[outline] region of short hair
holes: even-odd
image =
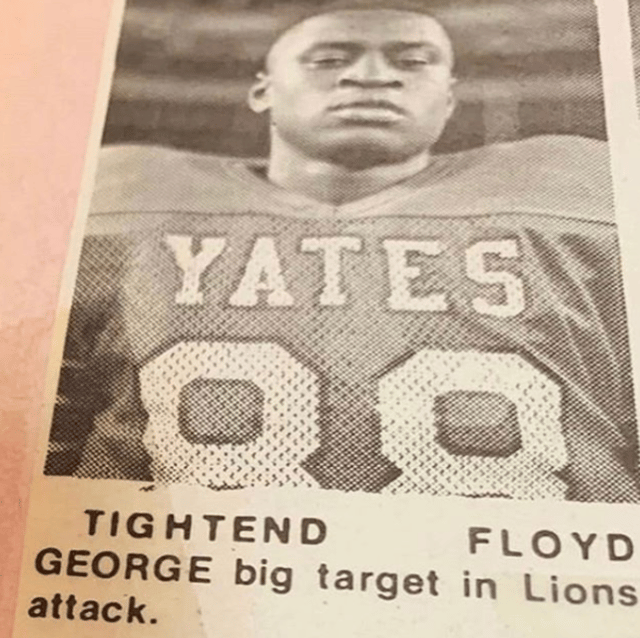
[[[380,10],[397,11],[420,14],[438,20],[432,8],[433,0],[331,0],[321,5],[308,6],[299,10],[288,11],[271,38],[264,56],[261,62],[263,68],[266,68],[266,61],[271,50],[283,36],[296,26],[314,17],[344,11],[365,11]]]

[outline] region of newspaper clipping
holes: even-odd
[[[60,338],[52,354],[49,405],[34,476],[14,637],[258,638],[431,636],[442,638],[637,638],[640,633],[640,487],[631,334],[618,220],[598,13],[606,11],[589,0],[337,0],[129,0],[118,12],[115,65],[108,55],[104,71],[109,87],[101,148],[91,150],[88,206],[80,206],[61,303]]]

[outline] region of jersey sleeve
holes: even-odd
[[[595,375],[602,391],[612,394],[609,404],[623,439],[623,446],[635,456],[637,452],[637,421],[634,398],[633,383],[627,315],[620,251],[616,227],[612,225],[604,237],[600,263],[594,263],[594,276],[590,284],[595,305],[599,308],[599,331],[603,342],[607,343],[610,362],[608,375],[603,371]]]
[[[614,245],[610,253],[615,256],[611,261],[610,265],[612,272],[610,287],[605,287],[604,283],[599,287],[601,295],[605,296],[603,320],[604,329],[610,336],[612,350],[617,366],[618,390],[619,395],[618,416],[627,447],[633,447],[632,453],[637,456],[637,418],[634,404],[633,373],[631,363],[627,313],[619,248],[617,238],[614,234],[610,241]]]
[[[582,280],[590,290],[589,297],[597,310],[593,315],[593,324],[584,328],[595,341],[584,343],[582,366],[589,374],[592,396],[600,397],[599,403],[606,413],[606,420],[615,427],[616,437],[604,437],[592,423],[597,418],[592,411],[577,411],[572,417],[572,426],[566,429],[565,434],[569,450],[570,464],[568,468],[570,491],[568,496],[574,500],[606,502],[638,502],[640,495],[638,483],[638,437],[624,290],[616,228],[612,225],[597,243],[598,250],[592,252],[589,261],[592,265],[589,276],[582,273]],[[573,280],[578,281],[578,276],[575,272]]]
[[[137,407],[136,393],[137,373],[128,353],[121,326],[121,316],[117,294],[117,286],[124,273],[131,249],[122,238],[89,236],[84,241],[61,367],[45,471],[49,475],[76,475],[86,477],[100,476],[116,478],[145,479],[149,476],[147,459],[141,440],[144,429],[144,411]]]
[[[95,415],[107,402],[92,361],[99,336],[107,325],[112,308],[113,294],[102,285],[117,269],[117,264],[107,262],[105,258],[98,260],[90,240],[84,242],[71,308],[60,372],[45,473],[57,475],[71,475],[77,466],[82,448],[92,428]]]

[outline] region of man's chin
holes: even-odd
[[[403,146],[384,144],[370,139],[335,145],[329,149],[328,158],[332,163],[343,166],[352,170],[362,170],[377,166],[397,164],[405,161],[416,154],[416,149]]]
[[[302,155],[312,159],[331,163],[352,171],[363,170],[379,166],[398,164],[429,150],[430,142],[418,131],[401,130],[397,127],[342,126],[344,127],[317,127],[315,135],[308,135],[299,130],[280,131],[283,138]]]

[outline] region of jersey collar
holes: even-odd
[[[276,200],[279,204],[319,217],[350,217],[365,215],[390,203],[409,198],[419,192],[425,193],[423,189],[436,184],[450,169],[454,156],[445,155],[433,157],[429,165],[425,169],[414,175],[382,190],[357,200],[340,205],[336,205],[315,200],[299,193],[289,191],[260,176],[257,171],[266,167],[267,161],[231,160],[225,166],[228,175],[271,201]]]

